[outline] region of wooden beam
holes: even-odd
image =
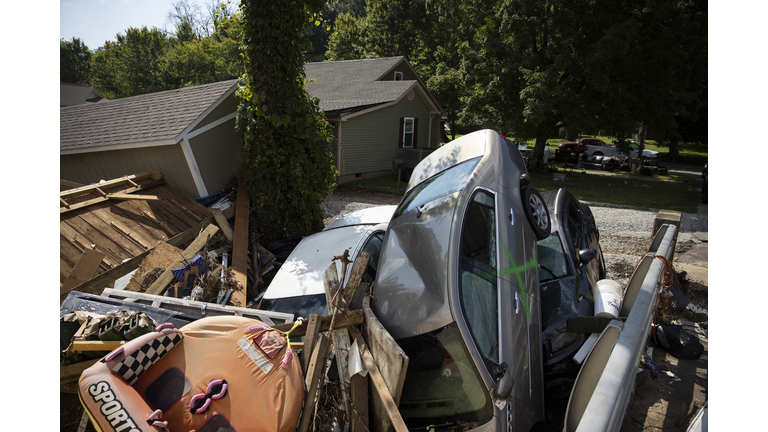
[[[353,311],[338,312],[335,319],[334,326],[335,329],[345,328],[362,325],[365,320],[362,309]],[[308,320],[305,320],[304,322],[291,332],[291,338],[304,336],[306,334],[308,326]],[[320,317],[319,332],[328,332],[333,317],[330,315]],[[292,322],[272,326],[275,330],[285,331],[292,330],[294,323]]]
[[[349,309],[352,305],[352,302],[354,298],[371,257],[371,255],[365,251],[361,251],[358,255],[353,266],[351,274],[343,293],[343,302]]]
[[[60,384],[65,384],[74,382],[78,381],[83,371],[84,371],[99,361],[101,359],[95,359],[64,366],[60,366]]]
[[[137,195],[122,193],[113,193],[105,195],[108,199],[131,200],[158,200],[158,197],[155,195]]]
[[[216,225],[211,224],[182,252],[182,256],[178,259],[161,274],[158,278],[146,291],[147,294],[153,294],[160,295],[174,278],[172,270],[183,265],[185,261],[190,261],[199,250],[203,248],[208,239],[214,235],[220,230]]]
[[[339,377],[339,382],[345,406],[346,412],[350,412],[348,353],[351,343],[349,333],[346,328],[337,328],[332,321],[331,328],[331,337],[333,349],[336,355],[336,361]],[[336,298],[342,295],[335,261],[333,261],[323,274],[323,282],[325,290],[327,305],[333,314],[339,309],[332,305],[340,303],[340,299]],[[347,266],[342,260],[344,269]],[[348,255],[345,253],[343,259]],[[344,275],[342,272],[342,279]]]
[[[303,367],[306,372],[308,367],[309,366],[310,354],[313,350],[315,341],[317,339],[319,331],[320,319],[319,315],[315,314],[310,314],[309,321],[307,327],[304,343],[305,349],[303,352]]]
[[[68,291],[73,288],[92,278],[98,269],[100,264],[104,258],[105,254],[96,250],[86,249],[78,260],[73,269],[60,289],[60,292]]]
[[[83,187],[87,185],[85,185],[71,181],[63,179],[60,179],[60,186],[63,187],[70,189]]]
[[[243,171],[241,169],[238,181],[233,246],[233,258],[231,270],[233,278],[242,289],[232,292],[232,301],[235,305],[246,307],[247,303],[247,276],[248,254],[247,250],[248,246],[248,224],[250,209],[250,202],[248,193],[245,183]]]
[[[111,351],[120,347],[127,342],[123,340],[109,341],[84,341],[74,340],[71,345],[69,351],[73,352],[94,351]]]
[[[349,415],[350,428],[351,432],[366,432],[370,431],[369,423],[369,412],[368,408],[369,392],[368,378],[358,374],[356,374],[350,377],[351,408],[352,412]]]
[[[231,242],[233,242],[234,232],[231,226],[221,210],[217,208],[211,208],[209,209],[222,232],[227,238]]]
[[[60,291],[60,302],[63,302],[71,291],[76,291],[86,293],[94,293],[102,289],[112,282],[138,268],[143,260],[154,249],[150,249],[111,269],[73,288]],[[200,231],[211,219],[205,219],[198,224],[175,236],[168,240],[167,243],[175,247],[179,247],[192,240],[197,236]]]
[[[385,412],[391,422],[392,426],[396,432],[408,432],[408,429],[403,420],[400,414],[397,406],[389,390],[386,385],[379,369],[360,333],[356,328],[350,326],[349,331],[354,339],[357,339],[359,351],[364,362],[375,391],[381,397]]]
[[[69,205],[68,207],[60,207],[60,213],[63,213],[106,201],[110,199],[110,194],[104,194],[104,195],[85,201]],[[161,175],[161,177],[143,185],[140,185],[129,188],[119,194],[130,194],[133,192],[150,189],[150,188],[161,185],[165,183],[165,179]],[[63,192],[59,199],[62,200],[75,197],[72,195],[63,195],[72,191],[84,190],[79,192],[78,196],[88,193],[94,193],[103,192],[98,186],[105,187],[102,185],[95,185],[92,189],[78,188]]]
[[[319,381],[326,361],[328,346],[328,340],[324,335],[320,335],[318,340],[314,347],[306,373],[305,383],[307,394],[299,421],[298,432],[307,432],[315,414],[315,402],[317,398],[319,389]]]
[[[90,194],[93,190],[101,188],[107,188],[114,187],[125,184],[132,181],[138,181],[149,178],[152,178],[156,180],[163,177],[159,172],[153,171],[149,171],[139,174],[131,175],[102,182],[97,184],[87,185],[63,191],[60,192],[60,197],[65,198],[69,198],[86,194]]]

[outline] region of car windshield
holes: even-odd
[[[463,189],[469,177],[483,157],[479,157],[461,163],[441,172],[426,180],[412,189],[405,197],[394,214],[393,219],[398,217],[410,210],[444,195],[458,191]]]
[[[308,319],[312,313],[322,316],[328,315],[326,300],[324,292],[323,294],[310,295],[270,299],[262,299],[260,309],[270,311],[288,313],[294,314],[294,321],[300,317]]]
[[[537,247],[538,251],[539,277],[541,283],[556,279],[570,275],[570,271],[566,261],[566,257],[558,231],[546,238],[537,242]]]
[[[396,341],[409,357],[409,362],[399,407],[403,419],[409,428],[417,428],[432,425],[463,423],[483,423],[492,418],[494,410],[489,394],[465,346],[458,328],[455,322],[434,331]]]

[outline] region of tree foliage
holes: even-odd
[[[92,53],[84,43],[79,38],[73,37],[71,41],[60,40],[60,82],[65,83],[84,84],[88,84],[90,80],[90,74]]]
[[[323,212],[320,204],[333,190],[337,173],[332,163],[330,126],[319,108],[318,101],[306,91],[304,69],[304,49],[307,43],[305,30],[308,22],[316,20],[315,13],[322,4],[309,0],[295,0],[276,2],[265,0],[243,0],[241,7],[243,15],[243,38],[245,69],[238,90],[240,101],[237,119],[237,128],[243,139],[245,156],[244,173],[251,197],[254,227],[263,243],[288,235],[308,235],[323,229]]]

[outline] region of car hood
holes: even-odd
[[[325,231],[342,227],[356,225],[374,225],[389,222],[397,206],[393,205],[386,206],[381,206],[373,207],[357,211],[344,215],[340,216],[335,219],[327,226],[322,230]]]
[[[351,252],[350,260],[354,260],[361,241],[367,237],[369,232],[386,229],[387,223],[375,225],[364,225],[346,226],[320,232],[305,238],[299,243],[282,266],[275,276],[264,295],[264,299],[271,299],[320,294],[325,292],[322,275],[330,265],[334,256],[342,255],[345,249]],[[348,265],[347,273],[351,272],[353,265]]]

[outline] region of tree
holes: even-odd
[[[92,54],[88,47],[78,38],[73,37],[71,41],[60,40],[60,82],[64,83],[85,84],[90,84],[90,74]]]
[[[280,2],[265,0],[243,0],[241,7],[243,18],[243,38],[245,69],[237,93],[240,99],[237,118],[237,128],[244,142],[244,174],[251,198],[254,227],[262,243],[289,235],[308,235],[323,228],[322,202],[334,189],[337,173],[332,163],[330,126],[319,108],[319,101],[307,93],[305,85],[303,48],[306,44],[306,25],[323,4],[316,0],[292,0]]]

